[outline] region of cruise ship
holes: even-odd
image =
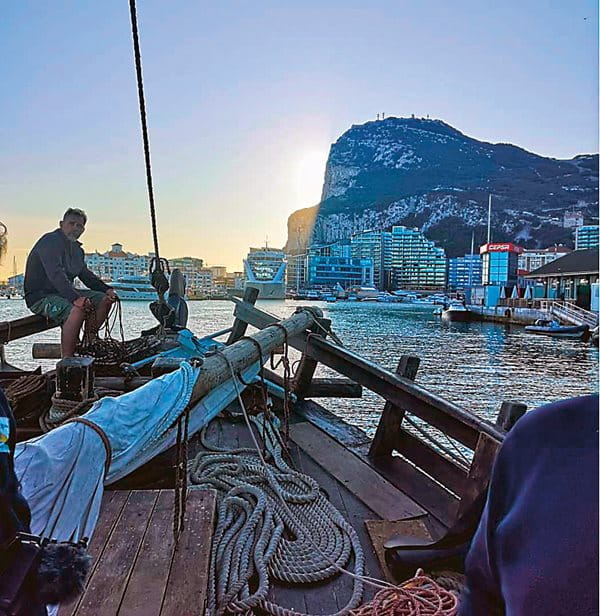
[[[246,278],[246,287],[254,287],[259,289],[259,299],[285,299],[285,276],[286,264],[284,252],[282,250],[265,247],[263,248],[251,248],[249,253],[244,261],[244,267]]]

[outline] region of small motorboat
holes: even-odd
[[[471,320],[471,315],[469,311],[462,302],[455,301],[445,306],[441,313],[441,317],[445,320],[450,321],[466,322]]]
[[[588,340],[590,336],[589,326],[585,325],[561,325],[559,321],[555,320],[541,319],[537,319],[534,325],[525,326],[525,330],[530,333],[550,336],[560,338]]]

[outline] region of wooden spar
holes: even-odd
[[[32,346],[32,357],[35,359],[61,359],[61,347],[60,343],[34,343]]]
[[[195,404],[210,391],[231,378],[231,370],[238,374],[260,359],[264,362],[272,351],[284,343],[285,337],[283,329],[287,332],[287,336],[289,341],[303,332],[314,322],[314,316],[311,312],[302,310],[296,313],[286,320],[278,321],[275,317],[273,322],[279,322],[279,327],[269,327],[252,335],[257,344],[249,340],[243,339],[225,348],[220,352],[205,358],[198,378],[193,389],[190,404]],[[259,358],[259,351],[256,344],[260,345],[261,353]]]
[[[316,360],[380,395],[385,399],[426,421],[473,450],[477,447],[480,431],[501,442],[504,435],[501,430],[474,414],[428,391],[406,378],[400,377],[353,352],[340,347],[317,336],[313,336],[306,342],[293,337],[289,339],[290,344]],[[238,300],[234,300],[236,304],[234,315],[258,328],[263,328],[277,320],[275,317],[253,306],[249,306]]]
[[[325,397],[348,398],[362,398],[362,387],[349,379],[343,378],[313,378],[309,384],[304,396],[306,398]],[[268,380],[283,388],[284,386],[284,380],[282,376],[277,373],[263,367],[263,376]]]
[[[134,377],[130,379],[127,379],[121,376],[110,376],[108,377],[95,377],[95,385],[99,388],[126,392],[131,391],[140,387],[151,381],[152,377]]]
[[[0,344],[5,344],[11,341],[15,340],[59,326],[55,323],[38,315],[33,315],[10,321],[4,321],[0,322]]]

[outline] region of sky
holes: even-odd
[[[493,4],[474,0],[359,0],[219,0],[137,0],[161,255],[168,257],[191,256],[238,271],[249,246],[284,246],[287,218],[294,210],[318,204],[329,147],[352,125],[372,120],[382,111],[388,116],[426,116],[442,119],[472,137],[492,142],[510,142],[542,155],[561,158],[598,151],[598,7],[593,0],[505,0]],[[0,280],[12,273],[14,255],[22,272],[27,252],[40,235],[55,228],[67,206],[82,207],[89,215],[88,227],[82,238],[86,251],[104,251],[118,241],[130,252],[148,253],[152,244],[127,0],[35,0],[5,0],[0,21],[0,220],[9,228],[9,250],[0,268]]]

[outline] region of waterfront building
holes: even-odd
[[[101,278],[110,281],[114,281],[126,276],[148,276],[149,266],[153,253],[146,255],[141,255],[124,251],[122,243],[114,243],[109,250],[103,253],[96,252],[90,253],[86,253],[86,263],[89,269]]]
[[[287,289],[298,291],[306,287],[307,281],[306,270],[308,253],[296,254],[287,253],[286,256],[287,263],[286,276],[286,283]]]
[[[204,262],[202,258],[188,257],[180,257],[178,258],[169,259],[170,270],[179,269],[185,278],[186,284],[186,293],[191,296],[199,295],[201,296],[209,293],[212,285],[212,272],[204,268]]]
[[[517,285],[518,271],[518,257],[524,251],[521,247],[508,242],[506,243],[493,243],[485,244],[480,247],[480,254],[482,258],[482,285],[504,287],[511,287]]]
[[[446,256],[443,249],[436,246],[434,242],[428,239],[417,229],[412,229],[402,226],[393,226],[391,233],[391,284],[394,289],[439,290],[444,288],[446,283]]]
[[[599,225],[584,225],[579,227],[575,231],[575,250],[582,250],[594,248],[599,246]]]
[[[555,299],[575,302],[580,308],[591,309],[593,295],[597,293],[599,278],[599,249],[597,245],[595,248],[576,250],[525,275],[527,279],[543,283],[545,288],[545,297],[549,299]]]
[[[358,232],[352,236],[350,240],[351,250],[351,256],[355,258],[372,259],[373,263],[373,283],[376,288],[380,290],[387,290],[390,286],[390,276],[392,264],[392,233],[389,231],[369,231]]]
[[[14,292],[22,294],[23,292],[24,278],[24,274],[16,274],[9,277],[8,280],[8,288]]]
[[[480,255],[476,254],[460,256],[448,259],[448,268],[447,285],[449,291],[463,291],[475,285],[481,285],[482,279],[482,260]]]
[[[332,289],[338,285],[345,289],[354,286],[373,286],[373,259],[356,258],[349,256],[323,256],[317,252],[308,254],[307,273],[308,284],[312,287],[324,287]]]
[[[283,250],[266,247],[260,248],[251,248],[246,259],[244,261],[244,270],[246,279],[245,286],[259,289],[259,298],[266,299],[281,299],[285,298],[285,274],[286,268],[285,255]]]
[[[544,265],[564,256],[573,250],[562,244],[549,247],[545,249],[524,249],[522,253],[518,255],[518,269],[527,272],[531,272],[543,266]]]

